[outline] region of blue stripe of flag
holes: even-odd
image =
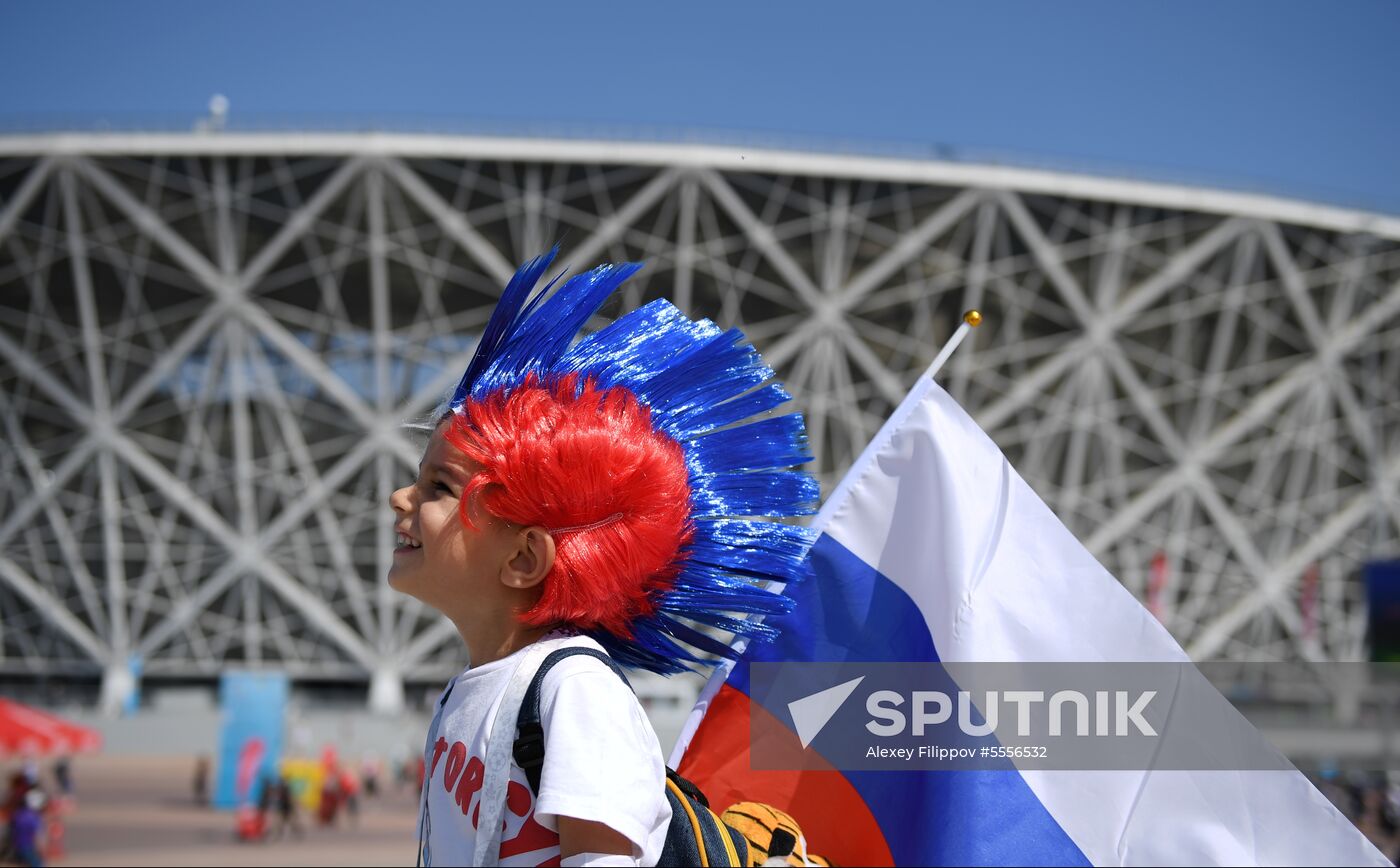
[[[1019,772],[998,770],[954,770],[946,771],[873,771],[844,773],[872,811],[898,865],[1090,865],[1088,860],[1036,797]],[[896,584],[824,533],[810,551],[814,577],[787,589],[797,602],[793,614],[768,621],[781,631],[774,643],[752,643],[727,683],[750,695],[748,662],[936,662],[940,659],[926,622],[914,601]]]

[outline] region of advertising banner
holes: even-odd
[[[222,716],[217,774],[214,792],[214,806],[220,808],[234,808],[241,805],[256,804],[268,776],[275,774],[281,757],[285,712],[290,684],[284,672],[227,672],[222,676],[220,686],[220,704]]]

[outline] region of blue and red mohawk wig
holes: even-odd
[[[481,465],[462,501],[475,493],[489,512],[508,521],[548,527],[556,541],[556,561],[537,604],[522,616],[532,626],[570,625],[594,637],[622,664],[670,674],[707,661],[699,652],[733,659],[734,648],[693,626],[701,623],[750,640],[772,637],[761,617],[789,613],[792,600],[762,585],[801,580],[812,535],[803,527],[774,520],[813,513],[820,495],[816,481],[796,467],[810,460],[801,415],[768,415],[791,398],[736,328],[724,332],[708,320],[691,321],[666,300],[646,304],[574,344],[577,333],[615,289],[640,268],[640,264],[604,265],[570,279],[550,295],[558,279],[535,291],[557,248],[525,264],[508,284],[444,413],[447,441]]]

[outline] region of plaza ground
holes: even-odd
[[[376,799],[361,799],[358,824],[350,826],[343,815],[337,828],[320,827],[302,815],[303,837],[263,843],[243,843],[235,840],[233,812],[213,810],[194,804],[191,794],[194,757],[84,756],[74,761],[77,804],[67,823],[66,855],[54,865],[128,866],[225,865],[267,864],[296,866],[407,865],[414,863],[416,801],[413,793],[390,790]]]

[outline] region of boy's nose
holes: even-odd
[[[402,514],[409,511],[409,493],[412,486],[406,486],[392,492],[389,500],[389,504],[394,512]]]

